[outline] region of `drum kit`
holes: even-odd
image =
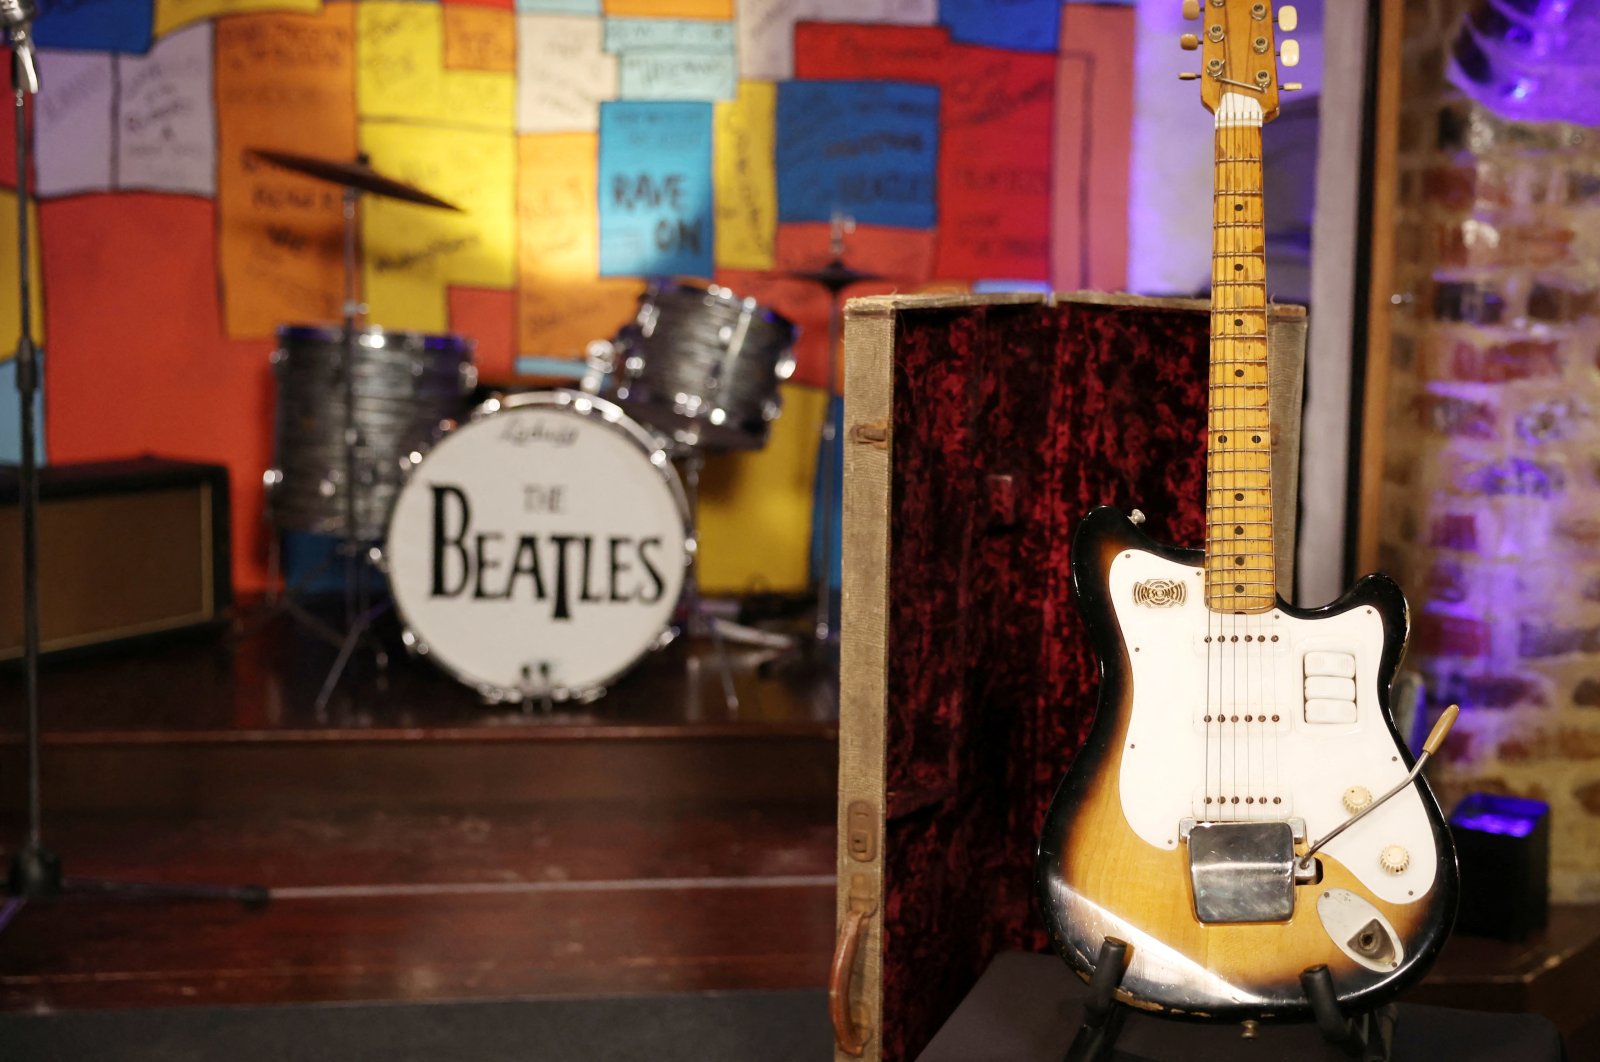
[[[648,284],[633,319],[590,347],[579,386],[480,397],[469,339],[358,325],[356,212],[362,191],[448,210],[451,204],[357,164],[258,150],[255,156],[286,169],[339,184],[344,188],[346,291],[342,326],[282,325],[272,363],[277,382],[274,463],[264,476],[268,517],[276,531],[338,535],[345,569],[345,630],[337,633],[287,596],[289,610],[341,650],[316,699],[323,711],[357,648],[367,643],[381,668],[386,660],[370,624],[391,606],[399,616],[405,645],[494,704],[589,703],[647,654],[689,627],[714,637],[727,705],[738,708],[720,624],[702,616],[695,572],[697,499],[701,467],[708,454],[761,450],[782,407],[779,386],[794,370],[795,325],[773,310],[718,285],[663,279]],[[388,599],[370,604],[368,563],[387,579]],[[825,284],[866,279],[835,260]],[[824,443],[837,432],[831,402]],[[825,611],[816,626],[819,638],[829,637]]]

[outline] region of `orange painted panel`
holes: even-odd
[[[242,338],[267,338],[279,322],[330,321],[339,317],[343,293],[341,202],[339,188],[245,158],[247,148],[268,148],[333,158],[354,159],[357,149],[351,4],[336,4],[315,15],[285,14],[246,15],[221,20],[216,24],[215,69],[218,133],[218,207],[221,219],[220,248],[221,285],[227,334]],[[203,290],[217,290],[215,276]]]
[[[728,20],[734,18],[734,0],[604,0],[604,11],[607,16],[627,16],[661,18],[690,18],[720,20]]]
[[[444,65],[447,69],[514,72],[516,58],[516,21],[512,11],[478,6],[446,5],[442,10],[443,19]]]

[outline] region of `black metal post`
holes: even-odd
[[[15,353],[16,382],[20,404],[20,452],[19,483],[22,529],[25,734],[27,766],[27,832],[23,848],[14,856],[7,883],[13,896],[24,898],[52,895],[60,891],[60,861],[43,847],[38,674],[40,639],[38,608],[38,480],[35,406],[38,390],[38,351],[32,338],[29,218],[29,163],[25,108],[29,82],[20,52],[12,50],[12,81],[14,90],[18,275],[20,334]]]
[[[32,339],[29,215],[29,157],[25,107],[27,94],[37,91],[37,83],[19,48],[12,55],[15,120],[18,274],[20,335],[16,349],[17,388],[21,404],[19,486],[22,525],[24,670],[25,674],[25,753],[27,761],[27,828],[23,846],[13,855],[6,881],[9,896],[0,908],[0,929],[4,929],[28,901],[55,896],[64,891],[93,892],[121,898],[184,898],[236,900],[253,907],[264,905],[271,893],[260,885],[195,885],[179,883],[122,882],[64,878],[59,858],[44,846],[41,780],[41,723],[38,678],[40,650],[38,564],[38,518],[39,488],[35,406],[39,388],[39,353]]]

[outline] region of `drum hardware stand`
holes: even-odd
[[[345,568],[344,605],[344,636],[335,636],[340,651],[319,692],[315,708],[322,713],[358,647],[369,647],[379,672],[387,669],[388,655],[371,630],[371,624],[391,606],[387,601],[372,606],[363,574],[369,552],[363,547],[358,520],[362,482],[358,476],[357,451],[363,441],[355,413],[355,374],[358,320],[367,310],[358,298],[359,243],[357,226],[360,191],[365,190],[377,195],[435,208],[459,211],[457,207],[414,186],[387,177],[372,169],[367,154],[359,153],[354,164],[252,147],[247,154],[272,165],[342,187],[344,289],[340,369],[342,406],[344,411],[343,462],[345,501],[341,552]],[[304,609],[288,609],[291,615],[304,621]],[[319,622],[312,629],[327,628]]]
[[[1391,1003],[1349,1019],[1339,1009],[1337,996],[1327,965],[1309,966],[1299,977],[1323,1040],[1349,1058],[1367,1062],[1390,1062],[1393,1039],[1399,1008]],[[1114,997],[1130,962],[1130,946],[1114,936],[1104,938],[1089,983],[1089,998],[1083,1005],[1083,1021],[1062,1062],[1110,1062],[1116,1055],[1116,1043],[1130,1009]],[[1262,1037],[1263,1028],[1255,1021],[1245,1021],[1242,1036],[1248,1040]]]
[[[695,549],[686,572],[683,598],[685,610],[684,631],[691,636],[708,636],[713,643],[725,705],[730,714],[737,714],[740,706],[732,674],[732,668],[720,620],[706,612],[698,581],[699,557],[698,541],[700,480],[705,458],[698,446],[669,440],[663,443],[669,455],[680,459],[691,525],[695,530]],[[607,340],[596,340],[586,346],[585,371],[578,388],[588,394],[598,394],[609,377],[616,372],[617,345]]]
[[[365,554],[360,536],[358,502],[362,491],[357,472],[357,452],[363,441],[355,410],[355,374],[358,318],[366,311],[357,294],[359,190],[348,184],[343,187],[344,257],[345,295],[342,307],[341,395],[345,422],[343,437],[345,514],[341,552],[344,559],[344,617],[346,632],[340,650],[315,700],[315,710],[323,713],[357,648],[367,645],[380,672],[387,669],[387,654],[371,631],[371,624],[390,607],[387,601],[371,607],[363,574]],[[357,165],[367,166],[369,159],[364,153],[357,155]]]
[[[837,212],[832,217],[829,261],[821,270],[786,274],[820,284],[829,294],[830,301],[827,351],[826,406],[819,439],[817,474],[818,501],[814,511],[814,526],[821,530],[813,536],[821,543],[812,639],[797,645],[795,650],[762,664],[764,671],[806,664],[811,658],[827,658],[837,651],[838,633],[832,618],[832,584],[834,527],[840,514],[836,499],[842,482],[842,469],[834,453],[841,429],[834,399],[842,344],[842,292],[848,287],[862,281],[883,279],[878,275],[856,271],[843,262],[845,237],[857,227],[854,218]]]
[[[685,577],[684,597],[685,605],[685,629],[692,635],[707,634],[712,641],[719,671],[725,705],[730,714],[738,715],[740,706],[733,679],[731,662],[719,619],[706,612],[698,581],[699,557],[698,527],[699,523],[699,487],[704,458],[698,448],[687,448],[683,455],[684,482],[692,523],[696,530],[695,550]]]
[[[252,907],[265,905],[271,893],[260,885],[227,886],[175,883],[115,881],[64,877],[60,858],[44,845],[42,824],[41,737],[38,677],[40,655],[38,537],[39,480],[35,442],[35,405],[39,381],[39,353],[32,340],[28,194],[29,158],[25,111],[26,98],[39,92],[28,23],[33,7],[24,0],[21,20],[7,28],[12,48],[12,81],[14,89],[19,313],[20,332],[15,358],[20,414],[19,488],[22,530],[25,739],[27,771],[27,822],[25,842],[11,856],[6,885],[7,897],[0,907],[0,929],[7,927],[28,902],[69,893],[90,893],[126,899],[234,899]]]

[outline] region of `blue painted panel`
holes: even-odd
[[[65,49],[107,51],[142,54],[148,51],[152,42],[153,0],[45,0],[38,4],[41,12],[35,23],[34,38],[38,46]]]
[[[710,277],[713,269],[712,104],[700,102],[617,101],[601,103],[599,165],[600,273],[607,276],[676,275]]]
[[[778,85],[776,154],[780,221],[788,222],[828,222],[837,211],[853,217],[858,223],[924,229],[935,226],[939,120],[939,90],[936,86],[886,81],[788,81]]]
[[[21,407],[17,388],[14,356],[0,362],[0,463],[17,464],[21,459]],[[46,462],[43,393],[42,386],[35,395],[35,444],[37,457],[40,465]],[[40,362],[41,377],[43,373],[43,359],[41,355]]]
[[[1056,52],[1060,32],[1061,0],[939,0],[939,21],[950,29],[951,40],[962,43],[1028,51]]]

